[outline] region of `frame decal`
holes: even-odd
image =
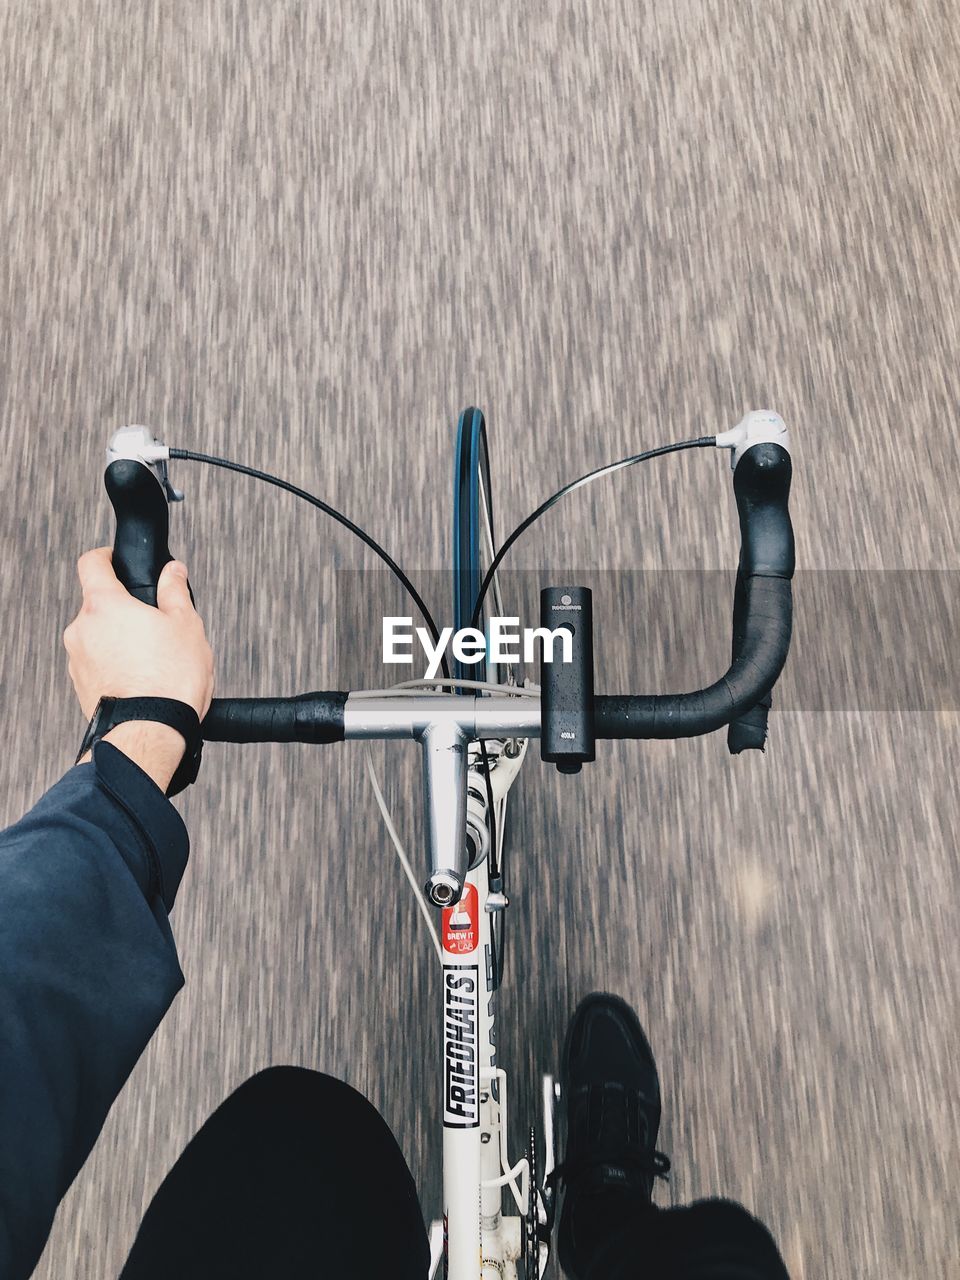
[[[474,1128],[480,1125],[479,1091],[479,965],[443,966],[444,994],[444,1128]]]
[[[464,886],[460,901],[452,907],[445,908],[442,913],[442,944],[445,952],[456,955],[469,955],[479,947],[479,917],[478,894],[476,886],[468,882]]]

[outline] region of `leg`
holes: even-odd
[[[652,1183],[669,1169],[669,1160],[655,1149],[661,1114],[659,1079],[653,1054],[634,1011],[618,997],[596,992],[582,1000],[568,1028],[561,1061],[561,1101],[566,1132],[566,1151],[555,1175],[564,1188],[557,1233],[559,1261],[570,1280],[790,1280],[770,1233],[740,1205],[724,1200],[705,1200],[688,1207],[661,1210],[652,1204]]]
[[[394,1137],[372,1104],[347,1084],[319,1073],[296,1067],[274,1067],[253,1076],[222,1103],[187,1146],[150,1204],[120,1279],[127,1280],[259,1280],[272,1275],[290,1280],[321,1275],[424,1280],[429,1260],[429,1246],[414,1182]]]

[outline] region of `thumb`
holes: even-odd
[[[187,568],[182,562],[175,560],[168,562],[164,567],[159,578],[157,588],[157,605],[162,612],[171,612],[181,609],[192,609],[193,605],[189,594]]]

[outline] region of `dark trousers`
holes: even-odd
[[[120,1280],[297,1280],[329,1275],[368,1280],[425,1280],[429,1258],[428,1240],[414,1182],[394,1137],[374,1106],[348,1084],[303,1068],[275,1067],[254,1075],[221,1104],[188,1145],[150,1203]],[[612,1202],[596,1218],[596,1252],[590,1264],[590,1280],[785,1280],[786,1273],[769,1233],[739,1206],[725,1201],[706,1201],[683,1209],[653,1210]]]
[[[394,1136],[371,1102],[344,1082],[308,1069],[275,1066],[250,1078],[218,1107],[185,1149],[150,1203],[120,1280],[317,1280],[321,1277],[389,1280],[425,1280],[429,1262],[429,1245],[415,1184]]]

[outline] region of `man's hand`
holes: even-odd
[[[112,549],[104,546],[83,554],[77,565],[83,596],[81,609],[62,635],[69,658],[69,672],[84,715],[89,721],[101,696],[127,697],[146,696],[174,698],[193,706],[202,722],[209,708],[214,685],[213,658],[201,620],[190,601],[185,565],[174,560],[164,567],[157,587],[157,609],[131,597],[117,578],[112,566]],[[170,726],[148,721],[130,721],[111,730],[104,738],[133,759],[165,792],[186,748],[185,739]],[[80,763],[90,759],[89,751]]]

